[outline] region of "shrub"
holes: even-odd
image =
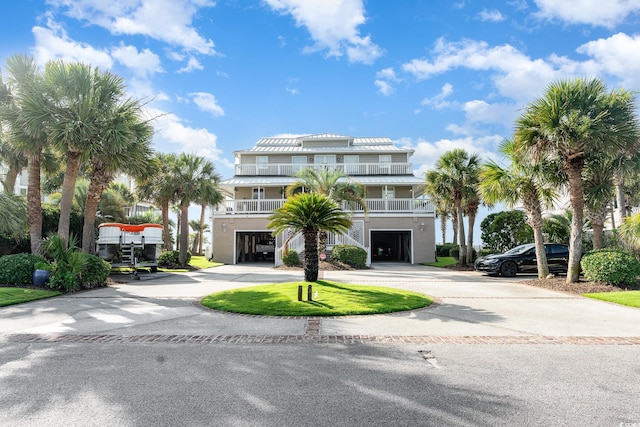
[[[581,268],[586,278],[591,281],[599,282],[614,285],[632,285],[636,283],[640,272],[640,262],[633,256],[629,254],[618,250],[603,249],[590,252],[584,255],[581,261]]]
[[[449,257],[451,249],[460,247],[456,244],[448,243],[444,243],[446,244],[436,246],[437,256],[445,257]]]
[[[446,256],[453,257],[451,258],[459,259],[459,253],[460,249],[458,245],[455,245],[457,246],[451,248]]]
[[[367,253],[365,249],[352,245],[337,245],[333,247],[332,254],[332,258],[340,262],[344,263],[353,267],[361,268],[365,267],[367,258]]]
[[[87,254],[82,254],[85,258],[84,268],[81,270],[80,277],[81,287],[88,289],[101,286],[105,284],[111,270],[111,265],[98,256]]]
[[[170,268],[180,268],[179,255],[180,253],[177,249],[172,251],[168,251],[162,252],[158,258],[158,265],[163,267]],[[187,258],[186,263],[189,264],[192,256],[190,250],[187,253]]]
[[[34,266],[36,262],[46,263],[46,260],[43,256],[24,253],[20,254],[13,254],[0,257],[0,283],[10,285],[32,285]]]
[[[490,255],[495,253],[496,252],[490,249],[481,249],[478,254],[478,256],[482,257],[485,256]]]
[[[300,262],[299,258],[299,254],[294,250],[290,250],[289,249],[288,254],[283,254],[282,259],[283,264],[287,266],[289,266],[298,265]]]

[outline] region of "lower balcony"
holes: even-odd
[[[386,198],[384,199],[366,199],[367,209],[369,214],[408,214],[435,215],[435,209],[430,200],[405,198]],[[267,199],[241,200],[233,199],[231,200],[225,200],[214,208],[213,215],[238,215],[269,214],[280,207],[285,203],[286,199]],[[342,209],[349,211],[353,209],[346,202],[342,204]],[[361,206],[356,206],[352,211],[361,213],[365,211]]]

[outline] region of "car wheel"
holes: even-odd
[[[515,263],[511,261],[507,261],[501,265],[500,272],[502,276],[507,277],[514,277],[516,274],[518,269],[516,264]]]

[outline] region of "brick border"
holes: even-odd
[[[60,343],[64,344],[73,343],[141,343],[190,344],[368,344],[374,345],[415,344],[462,344],[485,345],[640,345],[640,336],[630,337],[556,336],[399,336],[395,335],[387,336],[353,335],[318,335],[313,329],[313,325],[309,325],[305,335],[278,335],[274,336],[260,335],[119,335],[43,334],[17,334],[0,336],[0,342],[11,343]]]

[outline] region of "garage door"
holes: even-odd
[[[411,231],[375,231],[371,230],[371,258],[372,262],[390,261],[405,262],[411,262]]]
[[[236,234],[236,257],[237,263],[274,261],[275,247],[275,240],[269,231],[238,231]]]

